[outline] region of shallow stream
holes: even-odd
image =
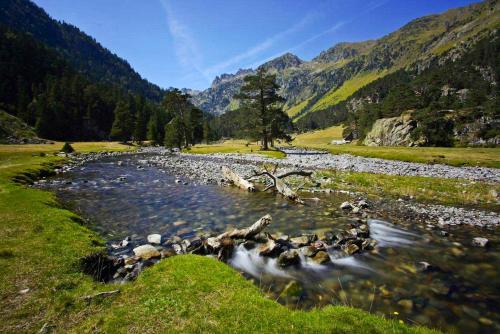
[[[391,219],[391,212],[377,213],[376,207],[369,210],[371,237],[379,241],[376,250],[348,257],[337,258],[336,253],[330,253],[332,264],[320,265],[306,262],[299,268],[280,269],[274,259],[259,257],[254,250],[247,251],[241,246],[233,255],[230,264],[241,271],[267,294],[290,307],[308,308],[332,304],[358,307],[374,313],[416,324],[428,325],[449,332],[474,333],[500,332],[500,283],[498,269],[500,259],[498,230],[490,230],[461,226],[444,230],[407,220]],[[247,193],[233,188],[201,184],[178,177],[155,167],[141,166],[139,154],[104,159],[88,163],[50,181],[49,186],[54,189],[62,202],[89,220],[92,227],[111,243],[130,235],[135,244],[144,243],[148,234],[158,233],[167,238],[177,235],[182,238],[219,233],[234,227],[247,227],[268,212],[274,220],[269,227],[269,233],[293,235],[343,230],[354,218],[343,213],[339,208],[340,203],[351,198],[347,195],[337,193],[319,196],[321,201],[305,206],[297,206],[273,194]],[[487,249],[470,246],[472,238],[478,236],[489,238],[492,246]],[[431,265],[427,270],[421,270],[423,260]]]

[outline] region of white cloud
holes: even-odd
[[[276,42],[290,35],[299,31],[305,27],[315,16],[311,14],[307,14],[304,18],[294,25],[289,28],[274,35],[268,38],[262,42],[250,48],[243,52],[210,67],[205,70],[205,74],[208,76],[212,76],[219,73],[224,71],[232,66],[239,64],[243,61],[251,58],[258,55],[268,49],[275,45]]]
[[[209,82],[212,80],[205,73],[202,67],[202,63],[203,59],[201,51],[200,51],[196,42],[189,30],[188,27],[178,20],[170,6],[166,0],[162,0],[161,3],[166,13],[169,32],[173,39],[173,44],[176,55],[181,65],[190,70],[195,70],[198,74],[202,76],[205,81]]]

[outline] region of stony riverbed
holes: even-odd
[[[298,206],[272,194],[248,193],[230,187],[222,180],[221,165],[228,165],[242,175],[250,175],[259,163],[270,160],[261,157],[230,155],[212,155],[208,156],[171,154],[163,150],[149,149],[139,154],[99,154],[80,157],[62,169],[59,177],[41,181],[39,185],[54,189],[62,202],[86,218],[90,226],[106,238],[113,257],[123,259],[124,266],[118,278],[122,278],[176,252],[176,243],[180,248],[186,239],[191,244],[229,229],[247,227],[265,214],[272,214],[273,220],[267,231],[277,240],[289,240],[306,235],[312,237],[309,246],[319,247],[328,257],[323,264],[302,257],[298,265],[283,266],[278,262],[279,256],[262,256],[258,248],[237,244],[227,261],[281,303],[294,307],[307,308],[332,304],[348,304],[386,316],[396,317],[408,322],[431,325],[448,331],[487,332],[498,330],[500,295],[496,265],[500,260],[498,250],[498,214],[476,210],[422,205],[409,200],[370,199],[362,194],[326,191],[315,186],[301,193],[302,198],[317,198],[307,201],[307,206]],[[342,233],[353,229],[365,229],[369,230],[368,238],[374,240],[373,248],[349,253],[336,241]],[[299,167],[317,169],[315,164],[300,165],[296,159],[331,159],[326,155],[312,153],[316,158],[307,158],[308,154],[297,155],[303,157],[278,160],[284,171]],[[142,245],[151,245],[158,254],[146,261],[135,259],[134,249]],[[488,239],[487,245],[476,245],[475,240],[482,237]],[[490,181],[499,177],[494,171],[486,175]],[[278,242],[293,245],[289,250],[303,251],[288,241]],[[160,239],[147,239],[153,234]],[[345,202],[352,203],[350,208],[345,207]],[[325,243],[313,244],[312,239]],[[332,234],[336,239],[327,240]]]

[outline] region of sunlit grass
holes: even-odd
[[[330,144],[332,140],[340,140],[344,137],[342,137],[343,126],[333,126],[328,128],[320,130],[312,131],[300,134],[294,137],[292,144],[298,146],[324,145]]]
[[[184,152],[196,154],[224,153],[254,154],[260,154],[265,155],[269,157],[276,158],[282,158],[286,156],[284,153],[273,148],[266,151],[262,150],[260,145],[255,142],[250,142],[243,140],[227,140],[221,143],[216,143],[207,145],[201,144],[196,145],[187,150],[184,150]]]
[[[330,182],[325,185],[327,188],[365,193],[380,197],[390,197],[396,199],[402,197],[410,197],[420,202],[436,204],[481,207],[497,211],[500,211],[500,204],[496,196],[500,191],[500,185],[498,184],[457,179],[435,178],[415,176],[400,176],[353,172],[325,171],[319,172],[319,176],[324,176],[329,178]]]

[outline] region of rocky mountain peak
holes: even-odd
[[[288,52],[279,57],[273,59],[267,62],[260,66],[261,67],[267,69],[265,70],[274,69],[280,71],[285,69],[287,68],[300,66],[303,62],[299,57],[293,54]]]
[[[376,42],[369,40],[370,41],[358,42],[354,43],[342,42],[337,44],[325,51],[321,52],[318,56],[313,59],[313,61],[321,63],[337,62],[341,60],[350,59],[364,53],[376,44]]]
[[[225,73],[220,75],[221,76],[216,76],[212,83],[212,87],[214,87],[228,81],[230,81],[237,78],[243,77],[254,72],[254,70],[250,69],[242,69],[240,68],[237,72],[233,74],[229,74]]]

